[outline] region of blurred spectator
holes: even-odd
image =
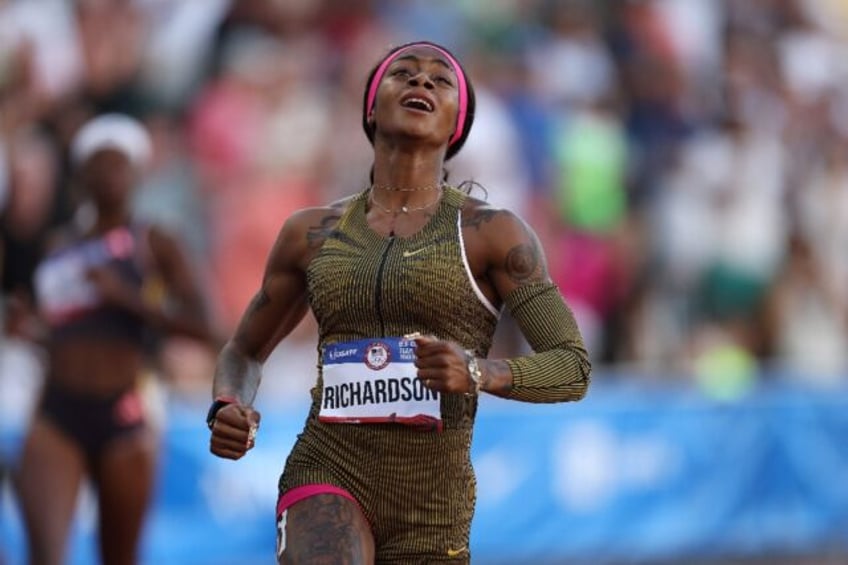
[[[196,175],[195,164],[187,150],[185,125],[180,118],[161,111],[146,112],[144,122],[151,136],[152,148],[151,164],[147,173],[133,193],[133,209],[139,218],[156,222],[179,234],[194,256],[206,260],[209,252],[209,226],[207,204],[201,194]]]
[[[616,82],[614,63],[608,47],[603,39],[603,29],[598,20],[597,5],[591,2],[580,0],[573,2],[550,2],[548,12],[542,16],[548,28],[545,33],[529,53],[528,62],[535,91],[541,94],[543,103],[566,112],[572,107],[590,105],[599,100],[607,99],[615,88]]]
[[[215,229],[212,233],[212,272],[216,287],[216,297],[223,323],[233,328],[239,315],[254,293],[254,281],[261,277],[268,251],[275,238],[281,217],[315,201],[323,144],[329,134],[325,89],[322,84],[321,63],[326,62],[321,43],[314,40],[286,43],[262,31],[231,37],[220,74],[200,95],[193,112],[191,127],[193,154],[199,167],[201,188],[210,208],[210,220]]]
[[[559,174],[551,202],[557,209],[562,228],[558,239],[557,256],[552,261],[552,276],[568,299],[580,324],[585,330],[587,345],[597,360],[604,360],[605,334],[614,310],[618,307],[627,284],[621,237],[626,223],[625,171],[627,154],[624,131],[616,115],[603,107],[583,107],[574,110],[562,125],[556,143]]]
[[[138,93],[134,88],[141,64],[148,23],[136,3],[119,0],[78,0],[75,4],[76,26],[84,67],[84,91],[86,96],[92,100],[99,111],[132,111],[133,98]]]
[[[0,56],[2,60],[4,89],[11,87],[27,87],[36,98],[53,100],[65,96],[80,86],[84,72],[83,54],[76,25],[73,3],[62,0],[34,0],[28,1],[12,0],[0,4]],[[22,75],[21,60],[17,58],[23,54],[27,61],[26,76]],[[33,119],[32,115],[26,114],[18,119]]]
[[[769,305],[769,328],[774,334],[773,357],[777,368],[810,383],[835,383],[843,380],[846,363],[846,353],[845,344],[848,339],[848,308],[843,294],[839,293],[827,274],[826,264],[822,262],[808,241],[797,231],[790,238],[789,253],[772,289]]]
[[[148,22],[146,36],[142,48],[137,87],[143,100],[149,100],[159,107],[174,112],[184,109],[206,79],[209,51],[215,48],[216,33],[231,3],[227,0],[207,0],[203,2],[184,2],[177,0],[138,0],[140,14]]]
[[[848,256],[845,252],[848,247],[848,131],[826,139],[826,146],[819,151],[819,157],[811,167],[809,176],[803,182],[804,189],[797,191],[793,216],[798,222],[802,237],[808,242],[812,252],[824,270],[823,275],[828,283],[840,297],[848,297]],[[794,252],[790,246],[790,256]]]
[[[469,135],[462,152],[448,164],[449,180],[457,183],[467,179],[475,180],[486,192],[474,194],[478,197],[484,198],[494,206],[510,209],[523,216],[527,213],[530,197],[531,185],[526,162],[523,158],[519,144],[519,137],[515,121],[504,101],[495,94],[487,82],[488,71],[483,71],[481,67],[488,66],[485,62],[478,67],[470,60],[468,67],[475,77],[475,91],[477,106],[474,130]]]
[[[26,307],[32,300],[32,274],[43,251],[44,240],[49,230],[53,228],[63,215],[58,209],[57,185],[59,172],[55,147],[44,133],[34,129],[18,131],[9,144],[8,193],[6,205],[0,216],[0,233],[3,239],[4,259],[2,273],[2,287],[4,295],[19,307]],[[10,324],[16,323],[16,318],[8,312],[6,321]]]

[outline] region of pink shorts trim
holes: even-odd
[[[279,518],[285,510],[300,501],[312,496],[323,494],[332,494],[341,496],[350,500],[357,504],[361,511],[358,501],[346,490],[331,484],[323,483],[317,483],[315,484],[308,484],[293,488],[278,497],[276,515]]]

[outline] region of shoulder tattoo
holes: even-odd
[[[462,227],[472,227],[478,230],[482,224],[490,222],[499,211],[488,208],[479,208],[475,210],[462,220]]]
[[[308,246],[313,249],[321,246],[326,239],[332,234],[341,215],[334,211],[322,217],[318,225],[309,227],[306,232],[306,237]]]

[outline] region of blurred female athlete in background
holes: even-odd
[[[75,172],[94,213],[87,223],[79,222],[59,230],[35,273],[36,298],[40,315],[46,326],[47,367],[43,389],[23,448],[22,459],[15,477],[27,533],[30,562],[35,565],[59,565],[64,563],[67,542],[81,484],[86,477],[92,481],[98,504],[101,562],[108,565],[136,564],[140,536],[155,482],[157,445],[139,388],[159,336],[174,332],[211,342],[212,337],[201,292],[179,242],[159,228],[134,221],[130,209],[130,192],[150,157],[151,142],[142,124],[125,115],[105,114],[87,122],[76,135],[70,150]]]

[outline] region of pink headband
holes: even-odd
[[[430,43],[422,42],[411,44],[393,53],[382,62],[377,69],[368,88],[367,108],[368,114],[373,110],[379,85],[389,65],[400,55],[411,48],[420,47],[427,47],[435,50],[445,57],[453,68],[457,78],[459,94],[459,107],[456,130],[449,142],[449,146],[456,142],[462,136],[468,105],[466,79],[460,66],[453,56],[444,49]]]

